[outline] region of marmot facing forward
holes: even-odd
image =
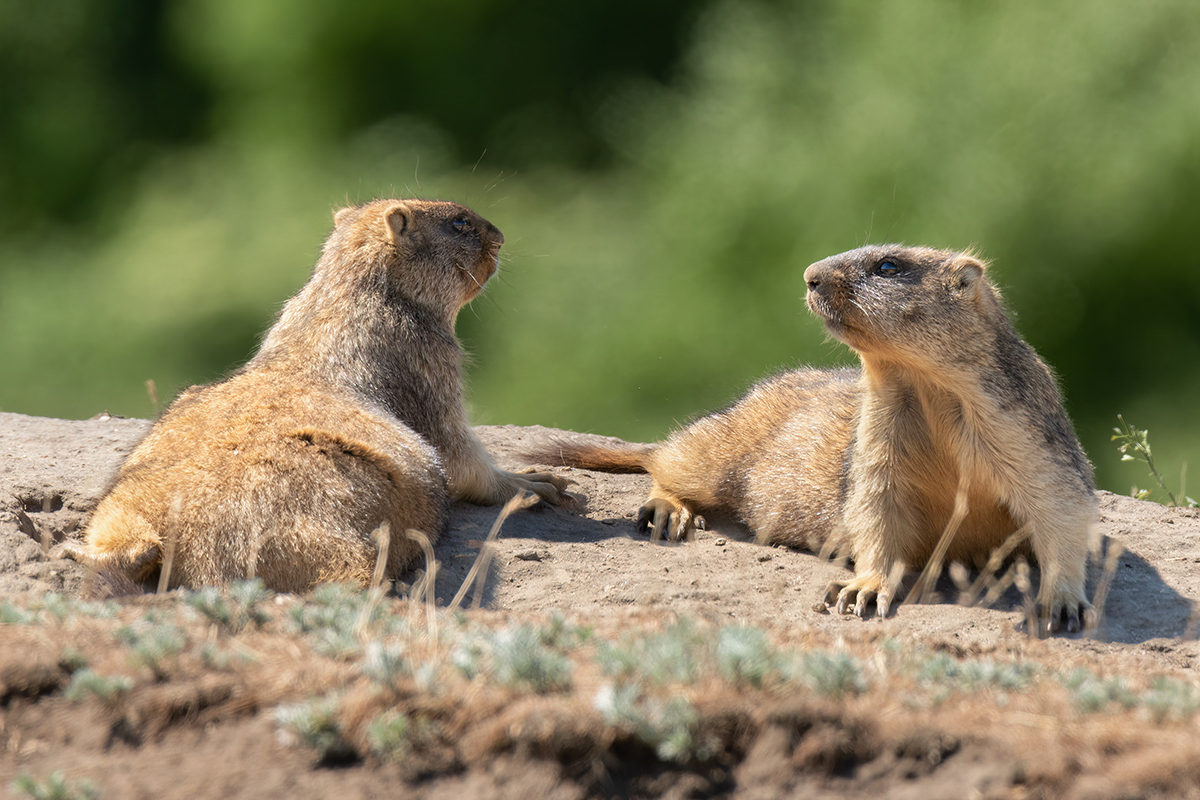
[[[944,558],[981,564],[1014,533],[1025,536],[1043,571],[1039,599],[1046,628],[1076,630],[1090,606],[1083,593],[1089,529],[1097,512],[1092,471],[1072,429],[1051,372],[1012,327],[980,261],[968,254],[897,246],[870,246],[826,259],[807,268],[808,307],[824,321],[830,333],[860,354],[863,370],[797,370],[760,383],[731,408],[699,420],[658,445],[591,447],[562,442],[533,455],[541,462],[612,471],[648,471],[654,483],[639,523],[673,539],[687,538],[699,512],[723,512],[737,516],[764,541],[818,550],[837,546],[855,562],[854,580],[831,586],[825,602],[864,616],[872,599],[884,616],[894,598],[897,572]],[[945,532],[949,550],[934,555]]]
[[[385,520],[392,531],[386,574],[400,573],[420,551],[403,533],[414,528],[436,540],[446,526],[450,496],[485,505],[502,502],[522,488],[559,503],[567,481],[545,474],[514,474],[497,469],[469,426],[463,405],[460,369],[462,353],[453,331],[458,310],[478,294],[496,269],[502,233],[468,208],[445,202],[382,200],[340,210],[311,279],[286,305],[252,361],[223,383],[186,390],[123,464],[112,490],[101,500],[85,531],[85,544],[65,544],[65,554],[142,582],[159,567],[165,546],[175,545],[170,585],[196,586],[256,575],[277,591],[302,591],[323,580],[369,581],[378,554],[369,534]]]

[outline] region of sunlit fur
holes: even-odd
[[[346,580],[367,584],[378,554],[370,533],[386,520],[392,532],[386,573],[392,577],[409,565],[421,550],[402,533],[415,528],[435,540],[445,529],[450,498],[495,504],[526,488],[555,503],[566,481],[535,475],[514,475],[497,469],[471,430],[462,402],[460,367],[463,354],[453,331],[456,315],[494,273],[503,236],[495,227],[465,207],[443,202],[382,200],[340,210],[310,281],[286,305],[252,361],[223,383],[189,389],[170,407],[122,467],[111,491],[100,503],[86,529],[84,545],[67,544],[65,554],[142,581],[160,568],[164,549],[175,547],[169,585],[197,586],[257,575],[277,590],[302,591],[321,581]]]
[[[686,538],[695,515],[718,512],[736,515],[764,541],[818,550],[840,549],[855,562],[856,578],[837,591],[837,606],[862,614],[872,599],[885,614],[896,588],[891,577],[899,567],[918,568],[927,562],[953,513],[957,493],[966,494],[966,515],[949,545],[947,559],[983,564],[991,552],[1020,527],[1030,525],[1029,546],[1044,570],[1039,598],[1052,628],[1063,613],[1072,629],[1089,608],[1083,589],[1089,529],[1096,514],[1092,470],[1076,439],[1051,372],[1012,327],[980,260],[968,254],[895,246],[870,246],[832,257],[807,268],[808,305],[835,337],[854,348],[862,358],[862,370],[796,370],[762,382],[731,408],[701,419],[657,446],[583,447],[566,442],[538,454],[540,460],[597,469],[644,468],[655,480],[644,515],[657,511],[669,538]],[[901,268],[896,275],[881,274],[878,266],[888,260]]]

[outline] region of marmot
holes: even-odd
[[[516,474],[498,470],[472,431],[463,406],[460,371],[463,354],[453,331],[457,314],[497,269],[503,234],[468,208],[449,202],[380,200],[336,211],[334,228],[308,283],[287,303],[253,359],[224,382],[185,390],[127,459],[85,528],[83,544],[67,543],[64,554],[141,582],[153,576],[169,546],[175,547],[170,586],[219,585],[254,574],[278,591],[303,591],[324,580],[369,581],[378,555],[370,533],[385,520],[391,527],[386,574],[396,576],[421,550],[404,532],[416,528],[434,541],[446,528],[451,497],[481,504],[500,503],[524,488],[552,503],[564,502],[567,480],[544,473]]]
[[[863,616],[873,599],[881,617],[888,613],[902,570],[944,559],[982,563],[1015,532],[1024,537],[1043,570],[1039,597],[1044,627],[1056,632],[1064,616],[1070,632],[1091,616],[1084,590],[1089,531],[1097,512],[1092,469],[1072,429],[1051,371],[1013,328],[979,258],[963,253],[885,245],[864,247],[812,264],[805,272],[808,305],[832,335],[859,353],[862,370],[795,370],[761,382],[731,408],[700,419],[659,444],[592,447],[561,441],[529,455],[540,462],[602,471],[649,471],[654,483],[638,525],[675,540],[688,537],[699,513],[720,512],[737,517],[763,541],[816,550],[840,549],[854,561],[855,579],[829,587],[824,603]],[[945,531],[949,550],[934,554]]]

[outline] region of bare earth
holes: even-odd
[[[399,761],[372,757],[361,748],[333,763],[283,736],[272,708],[363,679],[346,666],[291,643],[278,618],[237,640],[279,670],[208,671],[182,656],[165,673],[125,668],[137,684],[117,703],[71,702],[63,694],[72,672],[63,648],[75,648],[99,671],[122,652],[106,621],[0,623],[0,781],[6,786],[20,773],[40,779],[59,769],[69,781],[88,780],[106,797],[624,797],[1051,797],[1200,796],[1200,739],[1191,709],[1163,718],[1117,702],[1085,714],[1049,676],[1026,694],[993,691],[922,704],[905,697],[917,684],[876,679],[876,689],[834,698],[757,687],[688,689],[702,729],[714,731],[718,752],[675,761],[599,717],[592,699],[603,679],[578,671],[574,691],[529,695],[476,687],[458,697],[423,697],[415,688],[394,701],[440,722],[439,735]],[[738,624],[764,629],[775,646],[846,653],[881,666],[894,653],[943,653],[962,663],[982,659],[1035,664],[1052,678],[1080,668],[1144,692],[1160,677],[1196,688],[1197,646],[1193,599],[1200,597],[1200,514],[1101,492],[1100,553],[1092,559],[1089,593],[1105,582],[1105,555],[1120,543],[1099,629],[1077,637],[1032,640],[1023,632],[1022,593],[1012,587],[990,607],[957,605],[955,583],[943,578],[941,603],[902,606],[889,619],[866,621],[813,610],[827,583],[849,573],[808,553],[757,546],[733,525],[719,523],[684,545],[654,544],[634,531],[634,518],[650,484],[648,478],[567,471],[587,505],[580,514],[544,506],[517,512],[504,523],[484,588],[482,610],[471,610],[461,625],[545,624],[554,611],[612,641],[688,618],[707,631]],[[149,427],[145,420],[66,421],[0,413],[0,602],[33,609],[48,592],[79,598],[93,591],[83,566],[44,557],[44,546],[77,535],[121,460]],[[438,606],[448,606],[478,555],[499,509],[456,505],[448,535],[436,544]],[[517,454],[558,430],[505,426],[476,429],[501,466],[521,468]],[[178,607],[175,597],[118,599],[121,621]],[[184,626],[196,642],[219,635],[194,619]],[[276,598],[280,610],[301,600]]]

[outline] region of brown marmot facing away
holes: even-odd
[[[855,579],[831,586],[824,603],[864,616],[872,599],[886,616],[904,569],[955,559],[980,565],[1015,532],[1040,563],[1042,624],[1048,631],[1076,631],[1091,613],[1083,590],[1090,527],[1097,513],[1092,470],[1067,418],[1052,372],[1014,330],[980,260],[964,253],[886,245],[865,247],[815,263],[806,270],[807,304],[834,337],[853,348],[861,358],[862,370],[795,370],[761,382],[731,408],[700,419],[657,445],[594,447],[562,441],[531,455],[537,462],[608,471],[647,471],[654,480],[638,524],[673,540],[687,538],[699,514],[720,512],[737,517],[767,543],[844,553],[855,562]]]
[[[63,554],[142,582],[158,571],[168,544],[175,548],[169,585],[196,587],[256,575],[278,591],[303,591],[322,581],[370,581],[378,554],[371,533],[386,520],[392,533],[385,574],[395,577],[421,550],[404,532],[413,528],[435,540],[446,528],[451,497],[481,504],[501,503],[523,488],[552,503],[562,503],[568,481],[545,473],[515,474],[497,469],[468,424],[461,391],[461,348],[453,332],[457,314],[497,269],[502,232],[469,209],[449,202],[382,200],[340,210],[310,281],[287,303],[254,358],[223,383],[188,389],[174,402],[121,467],[113,487],[98,505],[86,528],[83,543],[66,543]]]

